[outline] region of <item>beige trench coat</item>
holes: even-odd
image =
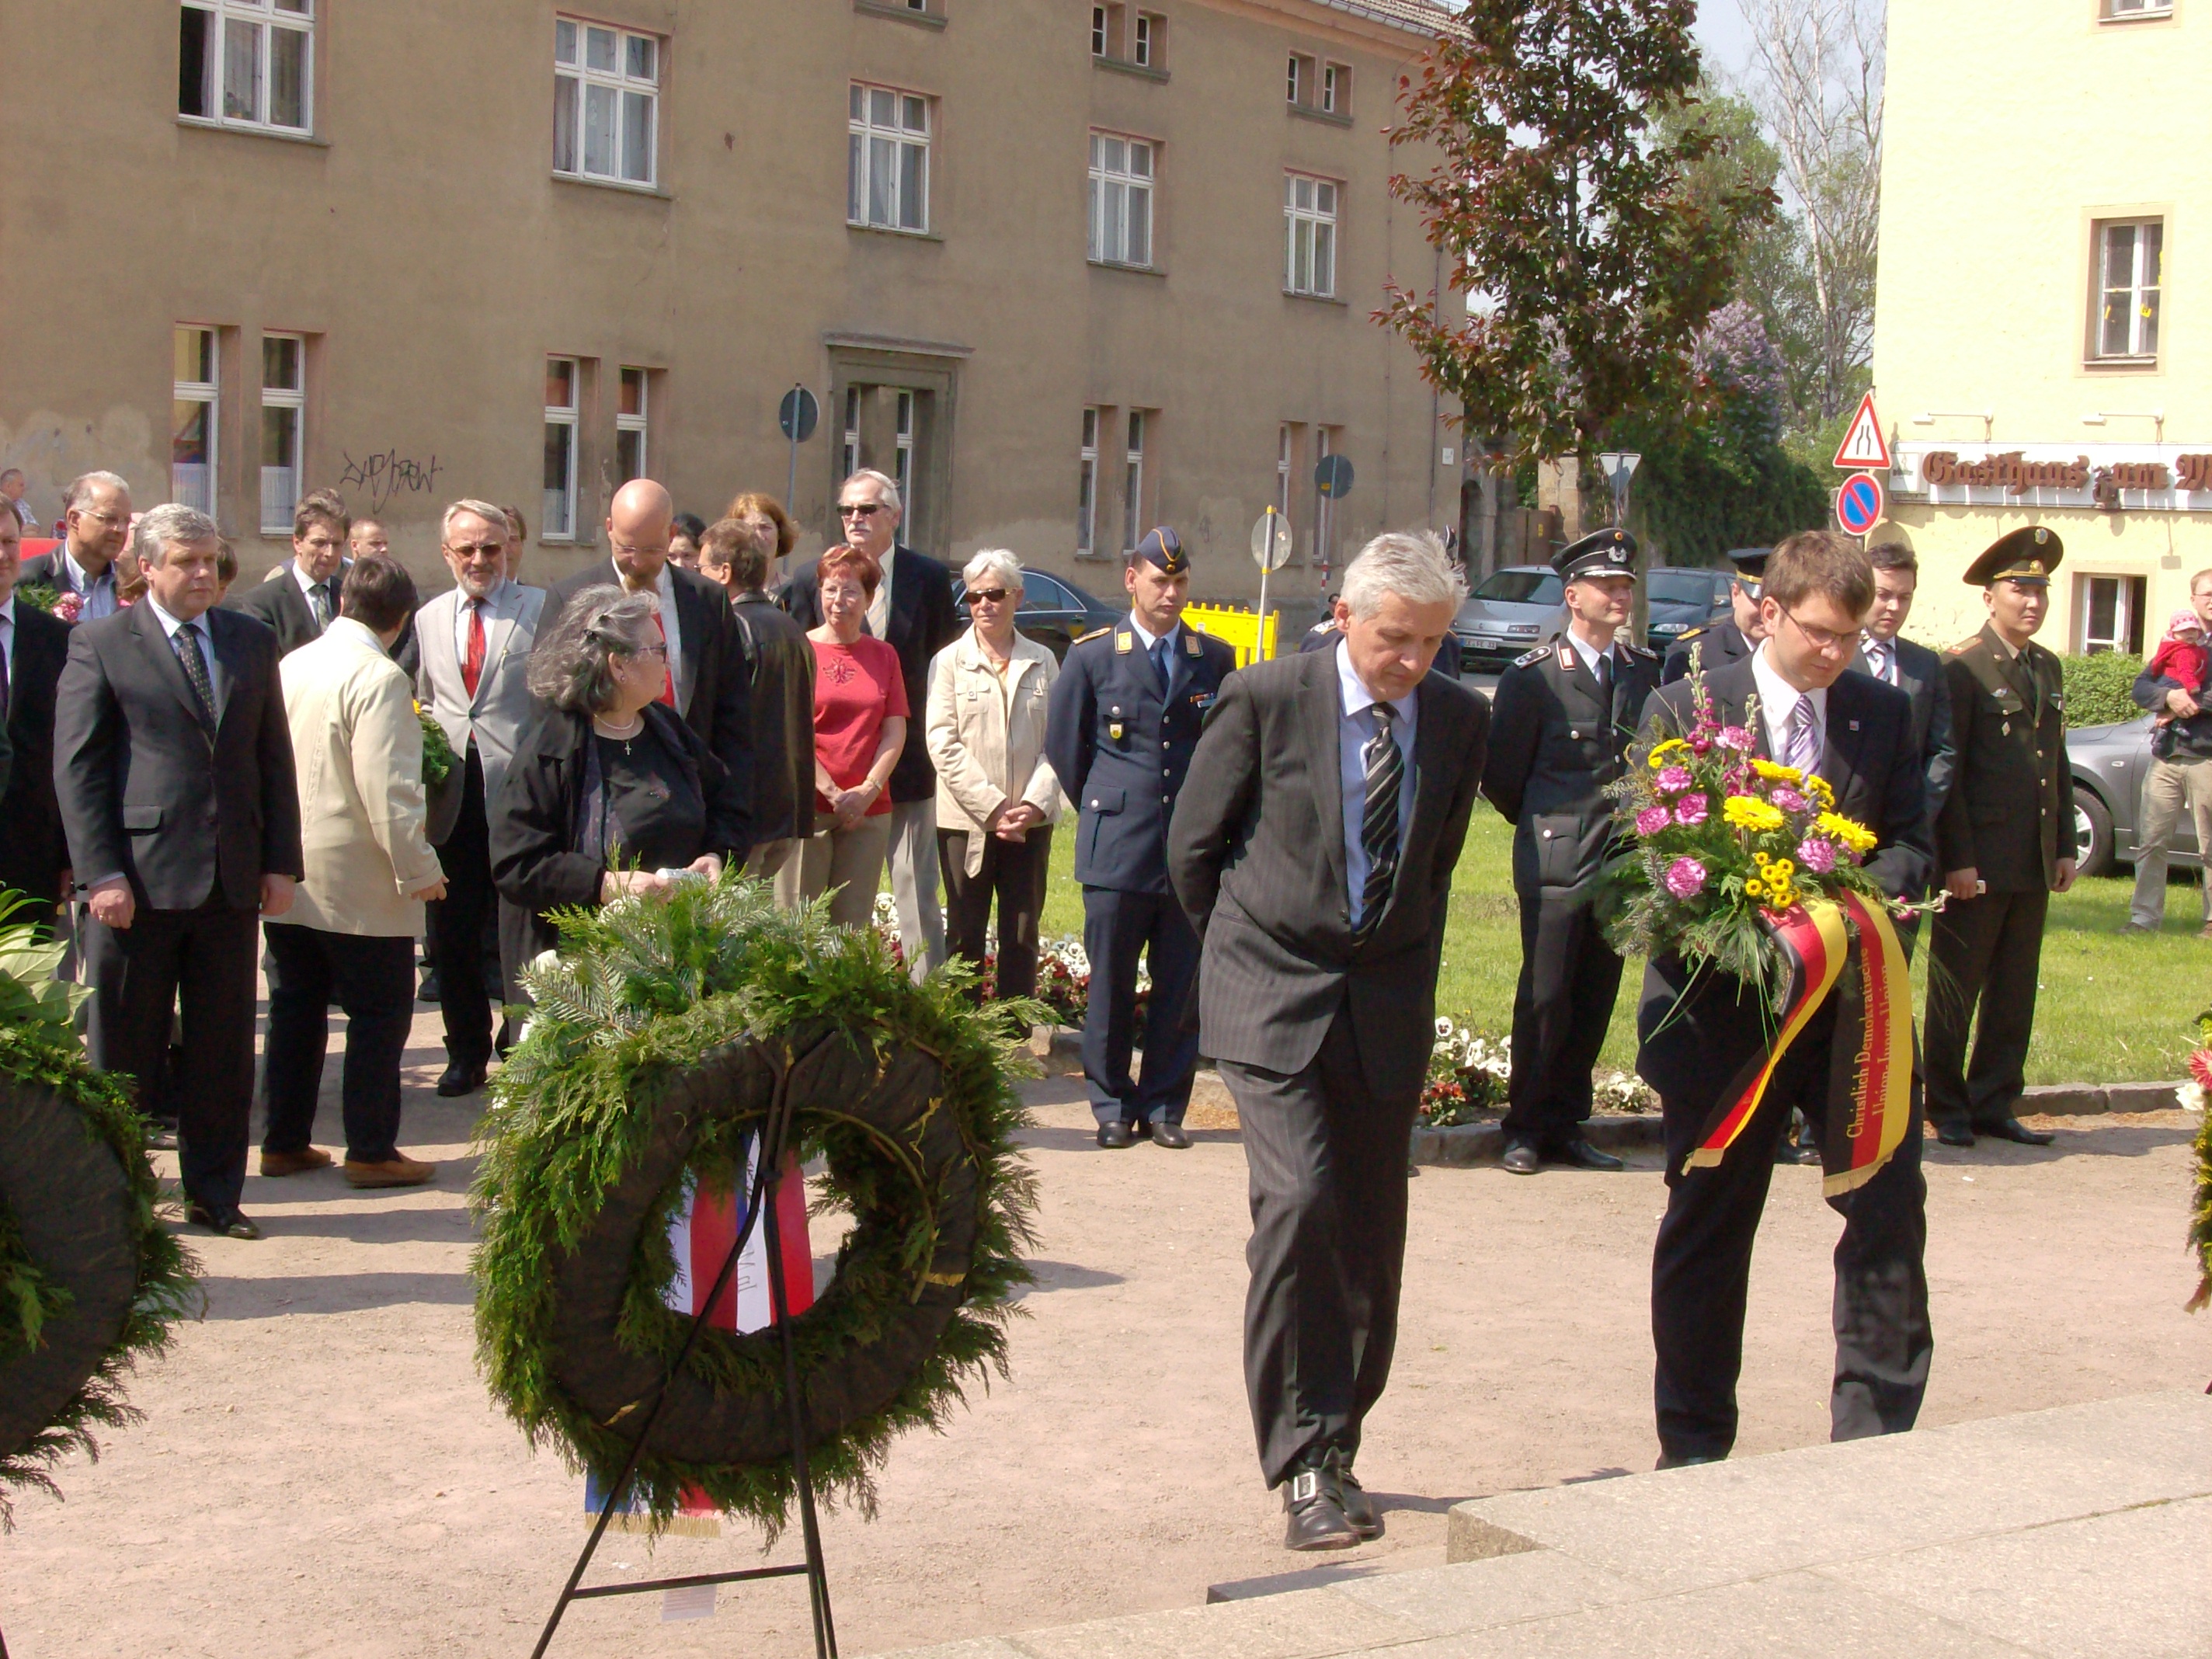
[[[930,672],[926,742],[938,775],[936,819],[939,830],[966,830],[968,838],[963,867],[970,877],[979,872],[988,836],[985,824],[1000,805],[1024,800],[1042,811],[1048,823],[1056,822],[1065,808],[1065,796],[1044,753],[1048,697],[1060,665],[1047,647],[1018,635],[1003,684],[974,636],[973,626],[935,657]]]

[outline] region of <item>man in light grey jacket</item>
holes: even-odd
[[[441,1097],[472,1094],[484,1082],[494,1047],[489,999],[477,971],[484,916],[497,900],[489,873],[488,813],[534,705],[525,683],[527,663],[546,595],[506,577],[507,520],[500,507],[465,498],[447,507],[441,525],[441,551],[458,586],[423,604],[416,619],[418,700],[444,731],[457,761],[450,775],[429,794],[429,833],[446,874],[447,895],[428,908],[431,945],[437,962],[448,1065],[436,1086]],[[522,930],[501,905],[500,929],[503,1000],[514,1002]]]

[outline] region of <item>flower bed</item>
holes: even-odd
[[[1428,1127],[1447,1127],[1499,1116],[1504,1109],[1511,1065],[1510,1037],[1495,1037],[1476,1029],[1463,1017],[1445,1016],[1436,1020],[1437,1035],[1419,1104],[1419,1122]],[[1658,1109],[1656,1094],[1634,1073],[1607,1068],[1593,1073],[1594,1109],[1600,1115],[1649,1113]]]

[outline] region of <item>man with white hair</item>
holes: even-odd
[[[83,599],[77,622],[90,622],[112,614],[118,607],[117,562],[131,539],[133,509],[128,483],[112,472],[92,471],[72,481],[65,495],[64,545],[22,563],[19,581],[22,586],[48,586],[58,593],[76,593]]]
[[[1176,893],[1202,937],[1200,1042],[1236,1099],[1246,1150],[1253,1226],[1245,1322],[1246,1383],[1265,1477],[1285,1490],[1287,1548],[1346,1548],[1381,1534],[1382,1522],[1352,1472],[1364,1419],[1384,1391],[1395,1340],[1406,1230],[1407,1144],[1433,1040],[1435,990],[1450,887],[1485,765],[1490,713],[1481,697],[1431,669],[1467,588],[1433,532],[1377,536],[1348,568],[1339,605],[1344,631],[1335,648],[1259,663],[1229,678],[1200,741],[1170,827],[1169,860]]]

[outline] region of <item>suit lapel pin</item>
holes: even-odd
[[[1848,721],[1848,730],[1856,733],[1860,729],[1860,721],[1855,719]]]

